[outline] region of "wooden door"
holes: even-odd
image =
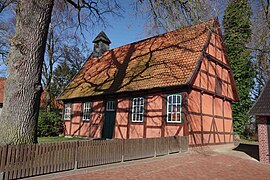
[[[114,136],[113,135],[115,124],[116,110],[117,108],[116,101],[114,100],[109,100],[105,102],[105,109],[104,122],[102,134],[102,138],[110,139]]]

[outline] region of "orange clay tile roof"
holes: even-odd
[[[196,68],[196,65],[200,58],[204,46],[208,40],[208,38],[210,31],[209,27],[213,27],[214,19],[208,22],[180,29],[164,34],[126,45],[107,51],[99,58],[92,58],[91,55],[78,73],[62,93],[58,99],[68,99],[106,94],[112,94],[121,92],[134,91],[163,87],[182,85],[187,84]]]

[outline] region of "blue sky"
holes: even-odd
[[[125,12],[122,12],[123,17],[108,17],[107,20],[109,24],[109,26],[104,28],[100,27],[96,27],[92,32],[86,33],[86,38],[90,47],[88,48],[93,49],[92,40],[98,35],[100,31],[104,31],[112,42],[110,46],[110,48],[114,48],[140,40],[148,37],[146,32],[144,31],[144,27],[146,23],[145,19],[140,15],[135,15],[135,11],[132,7],[132,1],[128,0],[121,0],[121,6],[124,11]]]
[[[107,16],[107,19],[110,26],[106,27],[107,28],[98,27],[98,26],[93,30],[85,34],[89,47],[92,51],[93,47],[92,40],[98,35],[100,31],[104,31],[112,42],[110,48],[114,48],[127,44],[141,40],[152,36],[148,34],[150,28],[146,29],[144,25],[147,25],[147,19],[145,15],[144,16],[140,13],[136,14],[135,10],[131,4],[135,1],[131,0],[119,0],[121,6],[124,11],[125,12],[122,12],[123,17],[115,17]],[[224,13],[222,8],[218,10],[218,14],[220,23],[221,23]],[[220,2],[219,2],[218,6],[224,6],[224,4]]]

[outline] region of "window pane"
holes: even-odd
[[[177,115],[177,121],[181,121],[180,114],[179,112]]]
[[[175,113],[171,113],[171,121],[175,121]]]
[[[181,103],[181,99],[180,101],[181,98],[179,94],[177,97],[177,102],[180,103]]]
[[[140,106],[140,113],[144,113],[143,112],[144,107],[142,106]]]
[[[168,121],[171,121],[171,114],[168,114]]]
[[[175,106],[173,105],[171,105],[172,109],[171,112],[175,112]]]
[[[133,115],[134,119],[132,120],[136,121],[137,119],[137,114],[135,114]]]
[[[176,96],[173,96],[173,103],[176,103]]]
[[[168,101],[169,104],[171,104],[172,100],[172,96],[169,96]]]

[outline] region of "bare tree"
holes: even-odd
[[[80,43],[85,39],[76,30],[78,25],[77,20],[77,10],[73,7],[63,1],[56,1],[52,13],[52,19],[49,27],[48,36],[46,44],[45,59],[43,64],[42,75],[42,82],[43,88],[46,93],[46,103],[47,111],[50,111],[52,103],[55,98],[51,91],[52,87],[52,83],[53,71],[57,63],[62,62],[65,57],[66,49],[76,49],[81,48]]]
[[[254,101],[258,97],[264,86],[270,78],[270,1],[268,0],[262,0],[258,1],[253,1],[252,6],[253,13],[252,18],[252,42],[250,46],[254,60],[254,66],[256,69],[257,73],[255,83],[256,81],[256,85],[254,90],[253,93]]]
[[[0,120],[0,144],[9,144],[30,143],[37,142],[37,138],[36,134],[39,105],[41,90],[41,85],[42,63],[43,65],[47,37],[54,1],[52,0],[30,0],[17,0],[16,19],[16,30],[11,42],[8,60],[7,73],[8,73],[5,90],[4,104]],[[65,0],[77,9],[78,25],[79,28],[83,28],[87,19],[90,23],[99,22],[103,22],[104,15],[115,11],[120,6],[114,1],[77,0],[79,1]],[[81,17],[82,13],[86,14],[85,19]]]
[[[63,53],[63,58],[67,61],[68,65],[72,68],[77,72],[79,71],[83,64],[86,60],[89,55],[90,50],[85,43],[80,43],[82,44],[75,44],[71,46],[64,46]]]
[[[1,14],[4,10],[5,9],[10,5],[16,2],[16,0],[0,0],[0,12]]]
[[[209,0],[173,0],[175,1],[167,0],[140,0],[135,2],[135,7],[138,12],[142,12],[148,19],[147,24],[151,34],[159,34],[160,31],[170,31],[181,27],[198,23],[209,19],[212,17],[216,16],[218,10],[219,10],[215,4]]]

